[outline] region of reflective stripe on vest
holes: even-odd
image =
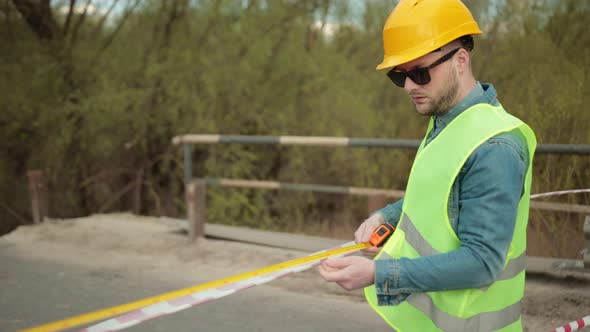
[[[406,301],[425,314],[430,317],[436,326],[444,331],[472,331],[476,332],[483,331],[482,327],[485,327],[485,331],[491,331],[500,329],[514,322],[520,318],[521,310],[521,303],[518,302],[500,311],[481,313],[466,319],[463,319],[450,315],[436,307],[429,296],[425,293],[417,293],[410,295]]]
[[[420,234],[408,216],[404,214],[402,217],[403,222],[401,222],[399,228],[405,232],[406,240],[410,246],[411,246],[422,256],[430,256],[442,253],[433,248]],[[525,251],[518,256],[509,260],[508,262],[497,277],[496,280],[504,280],[513,278],[521,272],[525,270],[525,257],[526,259]],[[382,258],[392,258],[385,252],[383,252]]]
[[[520,320],[520,304],[524,291],[525,250],[531,177],[531,165],[536,143],[533,131],[521,121],[508,114],[501,107],[479,104],[465,111],[456,118],[426,147],[426,136],[420,147],[411,172],[401,217],[396,231],[375,259],[414,258],[439,254],[459,249],[460,241],[450,225],[447,213],[448,196],[457,174],[471,153],[481,144],[497,134],[518,128],[525,137],[529,151],[529,163],[526,176],[523,195],[519,203],[514,234],[504,266],[492,285],[479,289],[469,289],[411,294],[404,302],[396,306],[378,306],[374,286],[366,287],[365,293],[370,304],[390,325],[400,332],[415,331],[522,331]]]

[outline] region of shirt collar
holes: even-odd
[[[452,108],[444,114],[439,116],[435,115],[434,118],[435,126],[438,128],[442,127],[446,127],[451,121],[468,108],[474,105],[479,102],[481,102],[481,98],[485,91],[480,82],[476,82],[476,86],[472,89],[468,95]]]

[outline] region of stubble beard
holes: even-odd
[[[459,82],[457,73],[452,70],[449,73],[447,80],[447,84],[443,86],[441,93],[438,98],[433,98],[430,107],[421,112],[417,110],[419,114],[426,116],[442,115],[449,111],[454,105],[459,89]]]

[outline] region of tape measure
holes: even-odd
[[[370,238],[369,243],[374,246],[377,247],[381,247],[388,239],[393,233],[395,231],[395,227],[389,224],[389,223],[386,223],[382,224],[374,230]]]
[[[255,283],[255,285],[275,279],[283,275],[276,273],[290,268],[294,272],[298,272],[297,268],[309,264],[316,263],[324,259],[348,254],[371,247],[371,243],[366,243],[354,244],[351,242],[345,244],[341,247],[329,250],[321,251],[307,256],[226,278],[159,295],[147,298],[134,302],[92,312],[78,316],[46,324],[19,331],[22,332],[50,332],[59,331],[72,328],[99,320],[127,313],[133,310],[153,305],[157,305],[163,302],[180,298],[186,296],[192,296],[196,293],[239,283],[247,279],[275,274],[273,277],[267,278],[261,282]],[[181,309],[165,309],[170,313],[181,310],[187,307],[185,304]],[[129,323],[120,328],[127,327],[133,325]],[[93,328],[87,330],[98,331],[102,330]],[[117,330],[111,328],[104,330]],[[205,298],[206,301],[212,298]],[[234,293],[234,290],[228,293]],[[245,286],[238,289],[246,288]]]

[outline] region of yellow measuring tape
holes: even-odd
[[[255,270],[248,272],[179,290],[143,299],[138,301],[100,310],[61,320],[19,331],[20,332],[52,332],[72,328],[99,320],[108,318],[157,303],[188,295],[193,293],[234,283],[247,279],[275,272],[280,270],[297,266],[334,256],[348,253],[371,247],[371,243],[361,243],[358,244],[326,251]]]

